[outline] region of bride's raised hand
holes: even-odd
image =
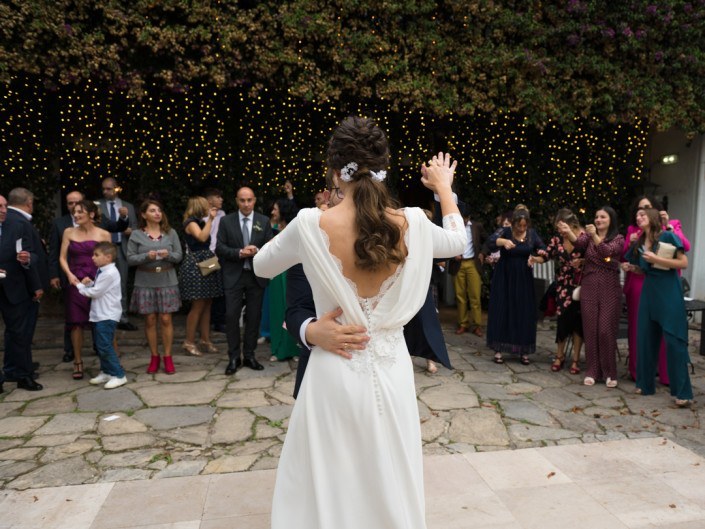
[[[428,188],[437,193],[440,188],[445,187],[451,188],[453,180],[455,168],[457,167],[457,161],[451,162],[451,156],[447,153],[439,152],[439,154],[434,156],[429,162],[428,165],[422,164],[421,169],[422,176],[421,180],[423,185]]]

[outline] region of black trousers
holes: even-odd
[[[17,304],[11,304],[6,296],[4,289],[0,288],[0,309],[5,325],[4,339],[5,351],[3,366],[6,375],[18,378],[31,376],[33,372],[32,363],[31,345],[38,307],[37,303],[30,299]],[[5,379],[0,373],[0,381]]]
[[[259,284],[256,277],[252,271],[243,270],[240,279],[235,287],[225,288],[226,308],[226,333],[228,345],[228,354],[230,358],[239,358],[241,353],[241,337],[239,321],[243,305],[243,296],[246,300],[245,313],[245,330],[242,348],[245,358],[254,358],[254,353],[259,335],[259,331],[264,290]]]

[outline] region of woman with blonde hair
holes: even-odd
[[[151,354],[151,358],[147,373],[153,374],[158,371],[160,363],[157,338],[157,320],[160,324],[161,338],[164,351],[164,370],[168,375],[175,372],[172,356],[173,331],[172,314],[180,309],[181,303],[175,265],[182,260],[182,250],[178,235],[170,226],[160,203],[154,200],[147,200],[141,203],[139,217],[139,230],[133,231],[128,242],[127,260],[129,265],[136,267],[133,293],[131,299],[130,311],[145,315],[145,331]]]
[[[223,295],[223,290],[221,274],[219,270],[204,276],[197,264],[216,255],[210,250],[210,231],[212,222],[217,213],[217,207],[211,207],[204,197],[196,196],[189,198],[183,218],[185,253],[184,259],[179,271],[179,286],[182,300],[191,301],[191,307],[187,317],[186,326],[186,336],[183,345],[183,349],[190,354],[201,357],[202,352],[217,353],[218,349],[210,342],[210,319],[212,299]],[[197,347],[195,337],[197,327],[200,331],[201,347]]]

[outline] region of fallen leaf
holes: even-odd
[[[663,445],[667,444],[667,439],[664,439],[658,444]]]
[[[676,508],[676,505],[674,504],[669,504],[669,507],[672,508]]]
[[[556,473],[552,471],[553,472],[551,472],[547,475],[547,479],[548,477],[549,479],[554,476],[555,476]]]
[[[36,495],[34,496],[33,497],[33,501],[35,502],[39,501],[39,499]]]

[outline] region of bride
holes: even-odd
[[[314,346],[290,421],[278,468],[272,510],[272,529],[424,529],[425,525],[421,435],[411,359],[405,345],[403,326],[419,311],[425,299],[432,269],[432,259],[458,255],[466,245],[466,232],[450,189],[455,163],[450,164],[450,156],[441,153],[422,169],[422,183],[440,197],[444,228],[432,224],[420,208],[393,209],[384,181],[390,158],[386,134],[369,119],[350,116],[334,130],[327,149],[327,164],[344,200],[334,208],[302,210],[288,228],[262,248],[254,259],[255,274],[271,278],[301,262],[312,289],[318,316],[340,307],[343,311],[342,323],[365,326],[370,339],[363,351],[351,351],[351,360]]]

